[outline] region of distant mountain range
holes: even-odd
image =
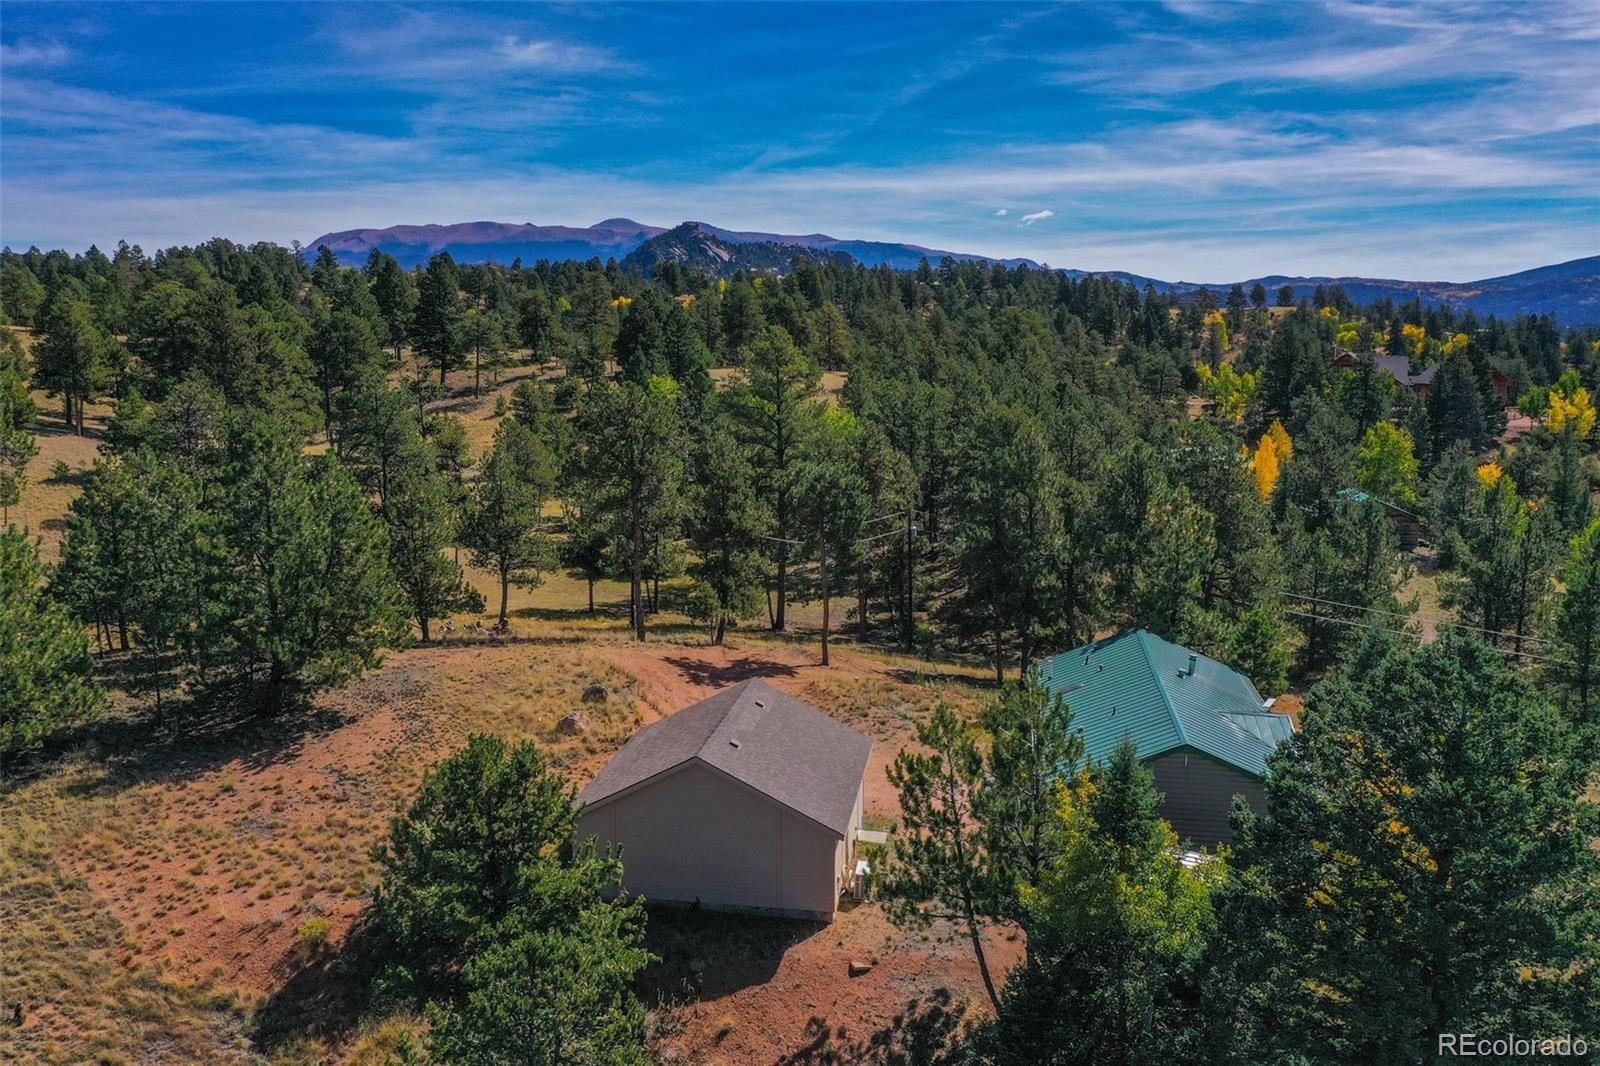
[[[867,266],[887,265],[896,270],[916,269],[924,259],[936,264],[944,258],[1038,268],[1032,259],[1001,259],[901,243],[841,239],[818,233],[799,235],[734,231],[691,220],[670,229],[612,217],[588,227],[548,226],[480,221],[447,225],[408,225],[327,233],[304,245],[310,252],[325,244],[342,262],[359,266],[376,247],[392,255],[408,268],[444,250],[461,262],[562,260],[617,259],[626,267],[647,274],[664,261],[722,276],[741,271],[782,273],[799,253],[822,261],[857,262]],[[1287,283],[1298,297],[1308,295],[1318,286],[1341,286],[1357,303],[1370,303],[1386,297],[1399,301],[1414,299],[1505,317],[1527,313],[1554,313],[1565,326],[1600,324],[1600,255],[1494,278],[1460,283],[1350,277],[1294,277],[1275,275],[1242,281],[1247,290],[1258,282],[1274,293]],[[1205,287],[1222,296],[1233,283],[1171,282],[1118,271],[1091,272],[1067,268],[1062,272],[1077,279],[1092,274],[1187,297]]]

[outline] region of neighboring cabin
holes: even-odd
[[[871,745],[867,737],[758,679],[729,687],[634,734],[582,793],[578,838],[622,845],[625,890],[649,901],[695,904],[708,908],[831,921],[853,865],[862,812],[863,781]]]
[[[1156,790],[1163,794],[1161,813],[1182,839],[1205,846],[1232,840],[1228,816],[1234,795],[1242,795],[1254,810],[1265,811],[1264,779],[1267,758],[1294,730],[1290,717],[1269,710],[1249,680],[1223,664],[1137,628],[1045,660],[1040,667],[1040,678],[1051,691],[1065,695],[1090,760],[1104,762],[1123,739],[1133,740],[1140,758],[1154,773]]]
[[[1436,363],[1413,373],[1409,357],[1380,355],[1372,358],[1374,366],[1387,374],[1399,384],[1403,385],[1422,399],[1426,399],[1439,368]],[[1498,368],[1491,368],[1492,379],[1498,399],[1503,404],[1509,402],[1510,379]],[[1362,359],[1354,353],[1342,351],[1333,359],[1332,366],[1337,369],[1346,369],[1358,367]]]

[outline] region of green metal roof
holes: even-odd
[[[1220,662],[1136,628],[1043,661],[1039,668],[1040,678],[1051,691],[1064,693],[1091,760],[1104,761],[1124,738],[1133,740],[1140,759],[1149,759],[1175,749],[1194,749],[1259,778],[1265,774],[1265,760],[1294,729],[1290,717],[1264,709],[1261,698],[1249,680]]]

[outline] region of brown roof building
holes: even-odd
[[[621,846],[625,889],[650,901],[700,905],[708,908],[831,920],[855,857],[856,836],[861,820],[863,781],[871,744],[867,737],[758,679],[729,687],[634,734],[583,792],[578,837]]]

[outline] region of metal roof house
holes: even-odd
[[[867,737],[760,680],[746,680],[636,732],[582,793],[578,837],[621,846],[625,890],[653,902],[697,904],[706,908],[831,921],[853,863],[862,814],[863,780],[872,742]]]
[[[1232,840],[1228,817],[1233,795],[1243,795],[1254,810],[1264,810],[1266,759],[1294,730],[1290,717],[1269,710],[1249,680],[1226,665],[1138,628],[1047,659],[1039,667],[1040,678],[1049,690],[1065,695],[1090,760],[1105,761],[1124,738],[1134,742],[1139,756],[1154,773],[1156,789],[1163,794],[1161,813],[1182,839],[1207,844]]]

